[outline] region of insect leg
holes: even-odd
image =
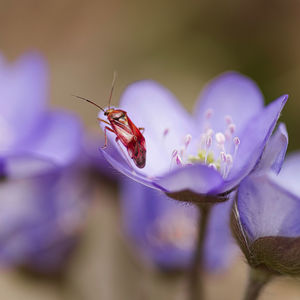
[[[115,133],[110,127],[106,126],[105,125],[104,131],[105,141],[105,145],[100,148],[105,149],[107,146],[107,135],[106,131],[108,130],[114,133]]]
[[[98,121],[103,122],[106,124],[110,125],[111,124],[107,121],[103,119],[99,118],[98,119],[97,117]]]
[[[141,132],[142,130],[142,135],[144,133],[145,129],[144,127],[140,127],[138,128]]]

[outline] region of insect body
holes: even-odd
[[[104,128],[105,140],[105,144],[102,148],[107,148],[107,130],[114,133],[116,136],[116,142],[121,142],[127,150],[130,157],[138,168],[144,168],[146,163],[146,144],[144,136],[141,132],[145,128],[139,128],[135,126],[135,125],[127,115],[126,111],[119,109],[110,108],[110,104],[113,90],[114,86],[115,76],[112,86],[109,99],[109,108],[105,110],[97,104],[90,100],[79,96],[74,96],[78,98],[86,101],[92,104],[102,110],[107,118],[107,120],[102,119],[98,118],[99,121],[108,125]]]
[[[107,142],[106,129],[116,134],[116,142],[120,141],[126,148],[130,157],[134,162],[136,166],[140,168],[144,168],[146,161],[146,144],[145,139],[141,131],[144,128],[139,128],[135,126],[135,125],[127,115],[126,111],[118,109],[108,108],[104,113],[108,121],[98,118],[98,120],[107,124],[112,127],[105,126],[105,143],[104,147],[107,147]]]

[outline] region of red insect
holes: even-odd
[[[139,128],[135,126],[135,125],[128,116],[126,111],[119,109],[111,108],[110,106],[116,75],[114,78],[109,98],[109,104],[108,109],[105,110],[97,104],[90,100],[79,96],[74,96],[80,99],[84,100],[92,104],[102,110],[107,118],[107,121],[103,119],[99,118],[97,119],[102,122],[110,126],[105,126],[104,132],[105,136],[105,144],[102,148],[107,148],[107,130],[113,132],[116,136],[116,142],[120,141],[126,148],[130,157],[138,168],[144,168],[146,161],[146,144],[144,136],[141,132],[145,128]]]

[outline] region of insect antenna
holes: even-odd
[[[112,96],[115,84],[117,77],[117,72],[115,71],[114,70],[113,77],[112,85],[109,96],[109,102],[108,107],[110,110]]]
[[[79,99],[84,100],[91,104],[95,106],[104,112],[106,111],[100,106],[94,102],[86,98],[79,96],[75,95],[71,95]]]

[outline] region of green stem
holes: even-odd
[[[198,230],[196,249],[194,255],[193,261],[191,265],[189,282],[189,286],[190,300],[203,300],[204,298],[203,270],[204,264],[204,243],[211,209],[211,205],[207,204],[199,204],[197,206],[199,210],[199,221],[197,230]]]
[[[272,276],[269,272],[262,270],[255,269],[251,269],[249,274],[248,283],[245,293],[244,298],[244,300],[254,300],[258,299],[259,296],[262,289],[265,285],[265,284],[269,282],[272,277]]]

